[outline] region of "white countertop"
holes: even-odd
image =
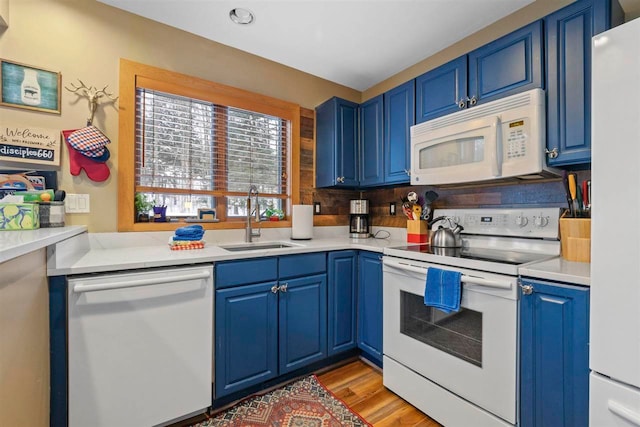
[[[205,234],[206,245],[204,249],[175,251],[170,250],[167,243],[172,232],[136,233],[86,233],[86,226],[69,226],[56,228],[43,228],[36,230],[10,231],[0,232],[0,263],[42,248],[48,247],[47,272],[49,276],[107,272],[145,268],[181,265],[302,253],[351,249],[383,253],[383,248],[406,245],[404,229],[384,228],[392,234],[389,239],[350,239],[345,227],[319,227],[311,240],[289,240],[289,229],[263,229],[263,237],[256,241],[262,243],[273,241],[290,243],[292,247],[276,249],[263,249],[250,251],[232,252],[222,249],[219,245],[242,243],[241,230]],[[519,272],[520,276],[590,286],[590,264],[567,261],[558,257],[520,267]]]
[[[0,231],[0,263],[13,259],[36,250],[44,248],[87,231],[87,226],[68,226],[64,227],[42,228],[34,230],[10,230]]]
[[[576,262],[568,261],[560,257],[532,264],[519,268],[519,274],[524,277],[529,277],[581,285],[590,286],[590,263]]]
[[[347,232],[327,230],[324,235],[308,240],[291,240],[278,235],[266,236],[255,241],[262,244],[271,241],[286,242],[293,247],[233,252],[223,249],[217,245],[238,244],[243,240],[231,240],[220,234],[205,235],[206,244],[204,249],[174,251],[169,249],[168,239],[173,233],[98,233],[84,234],[59,243],[50,249],[47,270],[48,276],[82,274],[201,263],[313,252],[352,249],[380,252],[386,247],[406,244],[405,238],[394,235],[388,239],[350,239]],[[326,229],[340,229],[343,227],[329,227]]]

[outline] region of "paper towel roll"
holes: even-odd
[[[293,205],[292,216],[292,239],[296,239],[305,240],[313,238],[313,205]]]

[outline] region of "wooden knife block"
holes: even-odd
[[[565,259],[569,261],[584,262],[590,262],[591,234],[591,218],[560,218],[561,255]]]

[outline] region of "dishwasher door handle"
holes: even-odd
[[[189,274],[177,275],[171,275],[150,279],[144,279],[107,283],[89,284],[85,284],[81,282],[74,285],[73,290],[76,293],[80,293],[128,288],[153,285],[192,280],[206,279],[212,276],[208,270],[203,270],[202,272]]]
[[[512,284],[510,280],[487,279],[466,275],[462,275],[461,280],[462,283],[470,285],[475,285],[503,289],[512,289]],[[383,264],[390,267],[426,275],[428,267],[422,267],[409,264],[404,262],[383,258]]]
[[[621,418],[631,423],[636,426],[640,426],[640,414],[625,406],[611,399],[608,399],[607,406],[610,411]]]

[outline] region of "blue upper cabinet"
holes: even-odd
[[[529,280],[523,280],[523,294],[520,301],[520,386],[520,427],[547,426],[557,426],[576,427],[588,425],[589,401],[589,366],[588,362],[589,314],[589,288]]]
[[[358,171],[357,167],[358,159],[358,104],[335,97],[330,99],[316,108],[316,184],[317,188],[328,187],[358,187]]]
[[[547,121],[547,148],[549,152],[548,164],[554,166],[567,166],[591,163],[591,37],[621,22],[622,17],[618,2],[611,3],[606,0],[580,0],[550,15],[545,18],[546,37]]]
[[[483,103],[531,89],[544,87],[543,72],[542,21],[537,21],[428,72],[416,78],[416,124]]]
[[[467,89],[467,56],[465,55],[454,60],[424,74],[415,79],[416,102],[415,111],[415,122],[419,123],[460,110],[459,103],[466,103]]]
[[[542,21],[540,20],[526,26],[477,49],[468,54],[468,68],[469,72],[468,81],[469,106],[490,101],[531,89],[544,87],[543,80],[543,60]]]
[[[410,128],[415,122],[415,81],[411,80],[401,85],[367,101],[360,106],[360,151],[360,187],[367,187],[391,184],[409,183],[410,155]]]
[[[409,183],[410,157],[410,127],[415,124],[415,81],[411,80],[389,91],[384,94],[384,182],[388,184]]]
[[[360,105],[360,155],[359,159],[360,167],[359,166],[360,174],[359,178],[360,186],[370,186],[379,185],[384,182],[383,163],[383,96],[379,95],[367,101]]]

